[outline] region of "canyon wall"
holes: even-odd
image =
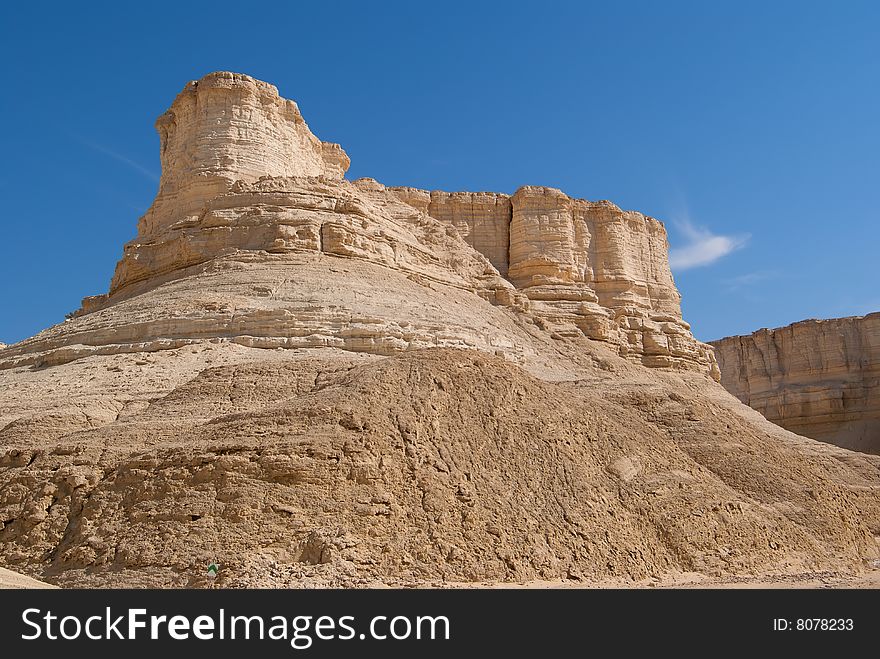
[[[199,212],[206,201],[228,191],[235,181],[253,182],[262,177],[328,176],[341,179],[348,167],[349,159],[339,145],[322,142],[311,133],[294,101],[282,98],[273,85],[240,74],[216,72],[189,83],[175,99],[168,111],[159,117],[155,125],[160,138],[161,179],[158,196],[139,224],[139,238],[149,238],[173,222]]]
[[[721,373],[721,382],[727,390],[777,424],[796,433],[859,451],[880,453],[880,312],[865,316],[823,320],[807,320],[777,329],[762,329],[748,336],[733,336],[713,342]]]
[[[486,257],[503,277],[507,277],[508,271],[509,232],[511,216],[511,203],[510,196],[502,193],[486,192],[458,192],[428,191],[407,187],[389,188],[395,194],[404,202],[433,217],[453,225],[468,244]]]

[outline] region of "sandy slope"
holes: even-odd
[[[0,430],[0,521],[0,558],[7,566],[66,586],[203,586],[206,562],[221,561],[220,586],[294,587],[550,581],[633,585],[666,582],[683,573],[752,579],[809,573],[859,574],[878,556],[874,536],[880,528],[879,459],[797,437],[759,418],[704,375],[644,369],[618,358],[586,339],[548,340],[541,352],[569,363],[569,380],[543,379],[504,359],[469,350],[435,349],[382,357],[330,350],[259,350],[226,343],[205,343],[172,351],[88,358],[47,369],[14,369],[1,373],[0,414],[20,416]]]
[[[48,589],[55,588],[55,586],[0,567],[0,589]]]

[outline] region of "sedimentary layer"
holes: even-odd
[[[647,366],[699,370],[718,376],[711,348],[695,340],[681,314],[679,299],[668,264],[666,234],[661,222],[609,203],[573,199],[553,188],[524,186],[514,194],[428,192],[411,188],[387,188],[373,179],[344,180],[349,160],[339,145],[324,143],[311,133],[295,103],[279,96],[275,87],[240,74],[220,72],[189,83],[155,124],[160,135],[162,175],[156,200],[138,224],[138,236],[126,245],[107,294],[86,298],[71,321],[2,351],[0,369],[26,363],[55,363],[87,354],[171,347],[190,340],[215,339],[247,342],[254,338],[267,347],[324,343],[383,354],[420,345],[468,345],[504,351],[521,343],[500,325],[488,332],[474,326],[495,311],[482,310],[469,318],[449,309],[425,314],[432,322],[409,330],[403,304],[393,292],[375,304],[367,331],[353,307],[328,293],[346,287],[345,264],[355,261],[377,267],[376,282],[402,274],[420,286],[421,306],[440,310],[430,286],[446,286],[473,297],[467,306],[499,307],[515,323],[529,323],[556,337],[584,336],[608,343],[622,356]],[[232,269],[244,261],[275,269],[266,286],[275,318],[266,319],[265,301],[253,302],[248,276],[201,290],[200,304],[175,310],[147,328],[136,318],[125,319],[126,302],[199,271]],[[323,271],[322,283],[311,288],[310,305],[286,304],[285,285],[312,279],[311,265]],[[112,323],[85,318],[90,314],[108,310]]]
[[[856,450],[880,454],[880,312],[862,317],[802,321],[782,328],[760,330],[748,336],[733,336],[713,342],[720,367],[722,384],[739,399],[760,412],[768,419],[796,433]]]
[[[682,319],[679,296],[669,267],[667,235],[661,222],[633,211],[623,211],[611,202],[574,199],[552,187],[521,186],[513,196],[484,192],[479,193],[427,191],[410,188],[391,188],[402,201],[456,227],[468,244],[488,258],[495,268],[531,301],[529,311],[545,329],[556,335],[583,335],[615,344],[621,355],[634,357],[647,366],[673,366],[688,362],[708,364],[709,371],[715,373],[712,354],[690,334],[690,326]]]

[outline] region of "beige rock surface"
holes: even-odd
[[[162,178],[156,200],[138,224],[138,236],[126,245],[108,294],[86,298],[73,321],[50,329],[0,355],[0,369],[29,364],[56,364],[93,354],[163,349],[210,338],[270,347],[329,345],[381,354],[427,346],[471,346],[519,359],[532,350],[511,326],[523,322],[537,325],[552,336],[584,336],[608,343],[622,356],[645,365],[717,372],[712,350],[694,339],[681,316],[679,298],[668,266],[666,234],[661,222],[604,202],[577,201],[552,188],[523,187],[515,194],[426,192],[410,188],[388,188],[370,178],[351,182],[341,178],[349,162],[340,147],[322,142],[310,132],[294,102],[281,98],[275,87],[240,74],[215,73],[187,85],[157,122],[161,140]],[[378,295],[370,282],[408,277],[402,291],[391,288]],[[353,273],[361,275],[362,289],[352,289]],[[451,288],[438,298],[431,287]],[[262,272],[256,291],[252,274]]]
[[[609,353],[602,364],[585,357],[591,342],[584,338],[556,341],[576,379],[550,382],[500,358],[467,350],[431,349],[384,357],[329,348],[270,351],[225,343],[204,343],[159,352],[90,357],[55,367],[0,371],[0,411],[8,422],[0,433],[0,563],[61,585],[201,585],[207,560],[222,561],[222,585],[278,586],[562,579],[635,581],[694,571],[711,576],[831,571],[854,573],[877,555],[874,535],[880,527],[879,460],[790,434],[745,408],[703,375],[646,369]]]
[[[187,86],[161,121],[163,176],[158,197],[125,250],[108,295],[87,298],[76,317],[0,352],[0,565],[65,586],[203,586],[207,561],[220,561],[222,586],[290,586],[472,583],[540,580],[632,584],[696,573],[713,578],[824,573],[857,574],[879,556],[875,536],[880,534],[880,459],[790,434],[741,404],[713,381],[714,353],[690,335],[666,261],[666,236],[660,222],[606,203],[575,200],[552,188],[524,187],[512,195],[390,189],[371,179],[344,180],[345,153],[313,137],[296,109],[271,86],[237,74],[219,73]]]
[[[350,163],[340,145],[323,143],[311,133],[294,101],[282,98],[274,86],[240,74],[216,72],[189,83],[174,101],[170,109],[157,120],[156,128],[159,133],[162,170],[159,193],[152,207],[142,219],[139,228],[139,238],[146,239],[175,223],[200,212],[205,202],[229,190],[235,181],[253,182],[263,176],[280,177],[307,177],[326,176],[340,180]]]
[[[460,192],[426,191],[413,188],[398,187],[389,189],[406,203],[431,216],[454,226],[465,241],[472,247],[485,256],[503,277],[507,277],[508,271],[509,231],[512,209],[509,195],[489,192]]]
[[[654,367],[690,367],[699,363],[717,377],[712,351],[692,337],[689,325],[681,318],[680,299],[668,264],[668,244],[665,230],[661,222],[633,211],[623,211],[610,202],[573,199],[553,188],[524,186],[511,197],[496,193],[452,193],[404,188],[390,188],[402,201],[456,227],[467,243],[482,254],[530,300],[529,312],[544,329],[556,335],[583,335],[615,345],[620,354]]]
[[[768,419],[794,432],[854,450],[880,453],[880,312],[866,316],[824,320],[807,320],[777,329],[762,329],[748,336],[733,336],[713,342],[721,369],[722,384],[739,399],[760,412]]]

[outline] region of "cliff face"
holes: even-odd
[[[189,83],[155,124],[160,137],[162,173],[159,192],[153,205],[141,221],[138,237],[147,238],[184,217],[200,211],[204,202],[228,191],[235,181],[253,182],[262,177],[328,176],[341,179],[348,167],[349,160],[339,145],[322,142],[311,133],[294,101],[282,98],[274,86],[240,74],[218,72]]]
[[[508,276],[509,230],[511,219],[511,203],[510,196],[502,193],[484,192],[460,192],[428,191],[405,187],[389,188],[398,198],[422,212],[454,226],[467,244],[483,254],[503,277]]]
[[[665,229],[660,221],[632,211],[624,211],[610,202],[574,199],[551,187],[522,186],[512,197],[498,193],[432,192],[410,188],[390,188],[401,200],[427,214],[455,226],[466,242],[489,259],[495,268],[530,300],[530,312],[545,329],[558,336],[581,335],[615,344],[620,354],[631,357],[648,366],[674,366],[689,362],[706,364],[713,375],[717,374],[712,353],[691,335],[689,325],[682,320],[679,294],[675,286],[668,261],[668,244]]]
[[[856,450],[880,454],[880,312],[866,316],[824,320],[808,320],[772,330],[762,329],[749,336],[733,336],[713,342],[721,372],[721,382],[726,389],[770,420],[793,432]]]
[[[339,145],[322,142],[310,132],[295,102],[281,97],[274,86],[240,74],[218,72],[189,83],[155,124],[159,134],[162,172],[158,194],[147,213],[138,221],[138,237],[127,245],[110,287],[111,296],[136,282],[212,258],[225,248],[270,248],[273,240],[264,227],[262,235],[241,226],[237,232],[231,225],[236,218],[228,213],[240,199],[234,197],[217,207],[218,199],[230,195],[234,186],[239,194],[261,178],[318,177],[341,180],[350,161]],[[264,222],[249,222],[253,224],[271,225],[271,217]]]
[[[156,200],[138,223],[138,236],[126,245],[107,294],[85,299],[76,319],[5,351],[0,368],[31,363],[56,363],[88,355],[162,348],[210,338],[251,343],[269,347],[333,346],[382,354],[424,346],[472,346],[522,359],[526,343],[510,325],[524,322],[558,339],[584,337],[610,344],[619,355],[645,366],[700,370],[718,377],[712,349],[694,339],[681,316],[679,297],[668,266],[666,233],[660,222],[609,203],[572,199],[557,189],[525,186],[514,194],[429,192],[410,188],[388,188],[370,178],[351,182],[342,178],[350,162],[340,146],[323,142],[312,134],[294,102],[281,98],[275,87],[240,74],[214,73],[187,85],[156,123],[161,142],[162,175]],[[365,294],[352,289],[351,277],[328,266],[357,260],[366,280],[401,276],[423,288],[440,285],[455,289],[443,300],[414,306],[412,312],[392,295],[377,299],[367,323],[357,311]],[[196,272],[212,280],[173,298],[154,292],[165,285],[187,288]],[[461,315],[461,295],[472,306],[483,300],[496,310]],[[155,319],[143,320],[134,310],[155,295]],[[251,293],[252,277],[261,268],[267,272],[258,299]],[[243,261],[254,264],[247,278],[238,274]],[[489,316],[504,314],[505,322],[485,322]],[[306,300],[304,282],[313,282]]]

